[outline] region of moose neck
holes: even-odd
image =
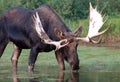
[[[37,11],[39,14],[40,18],[43,25],[43,27],[47,34],[49,34],[49,37],[54,40],[54,39],[56,39],[51,37],[56,37],[58,39],[54,31],[55,28],[59,28],[62,32],[71,32],[71,31],[65,24],[58,15],[52,8],[47,5],[41,5],[38,9],[34,10]],[[50,32],[49,30],[50,28]]]

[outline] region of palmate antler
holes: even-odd
[[[64,39],[59,41],[55,41],[51,40],[44,30],[40,19],[38,14],[37,11],[35,15],[33,15],[35,27],[35,29],[40,38],[42,39],[44,43],[54,45],[56,46],[56,49],[54,50],[57,50],[67,45],[68,43],[67,39]]]
[[[99,31],[103,26],[104,25],[106,21],[104,22],[103,23],[103,18],[101,14],[95,9],[93,8],[91,2],[90,5],[90,15],[89,28],[88,35],[87,36],[82,38],[78,37],[75,39],[80,40],[87,42],[98,43],[102,40],[94,41],[92,38],[99,36],[103,34],[110,28],[111,24],[109,25],[108,26],[104,31],[100,32]]]

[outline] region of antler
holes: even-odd
[[[67,45],[68,43],[67,39],[64,39],[59,41],[55,41],[51,40],[44,30],[40,19],[38,14],[37,11],[35,15],[33,15],[35,27],[35,29],[38,35],[43,41],[43,42],[47,44],[54,45],[56,46],[56,49],[54,50],[57,50]]]
[[[111,24],[111,22],[109,26],[108,24],[108,26],[104,31],[100,32],[99,31],[103,26],[104,25],[106,21],[104,22],[103,23],[103,18],[101,14],[95,9],[93,8],[91,2],[90,4],[90,15],[89,28],[88,35],[86,37],[80,38],[76,38],[77,40],[81,40],[87,42],[98,43],[102,40],[94,41],[92,38],[99,36],[103,34],[107,31],[108,31],[109,27],[110,29]]]

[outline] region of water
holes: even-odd
[[[120,82],[120,50],[113,50],[104,48],[92,47],[82,47],[78,48],[78,52],[80,61],[80,65],[81,67],[79,71],[78,72],[74,72],[70,71],[69,65],[67,63],[66,68],[67,70],[63,72],[58,70],[58,65],[55,57],[54,52],[44,53],[40,53],[40,54],[37,59],[34,73],[33,74],[29,74],[27,71],[28,61],[28,57],[29,51],[23,51],[19,59],[18,66],[18,74],[16,75],[15,76],[12,72],[12,65],[10,60],[12,52],[11,47],[13,45],[8,45],[6,51],[0,60],[0,82]]]
[[[57,66],[51,67],[47,66],[49,67],[45,66],[47,67],[40,67],[42,68],[37,67],[34,72],[35,73],[29,73],[24,69],[27,67],[23,68],[25,67],[21,67],[18,71],[18,74],[17,75],[13,74],[10,68],[6,67],[6,69],[4,66],[4,69],[0,70],[0,82],[119,82],[120,80],[120,72],[104,71],[96,70],[98,71],[84,71],[80,70],[76,72],[73,72],[69,70],[63,71],[59,71]]]

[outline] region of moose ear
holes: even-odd
[[[59,28],[55,28],[54,31],[58,38],[63,39],[64,37],[64,35]]]
[[[81,26],[78,28],[73,32],[74,36],[76,36],[76,37],[80,35],[82,31],[83,27]]]

